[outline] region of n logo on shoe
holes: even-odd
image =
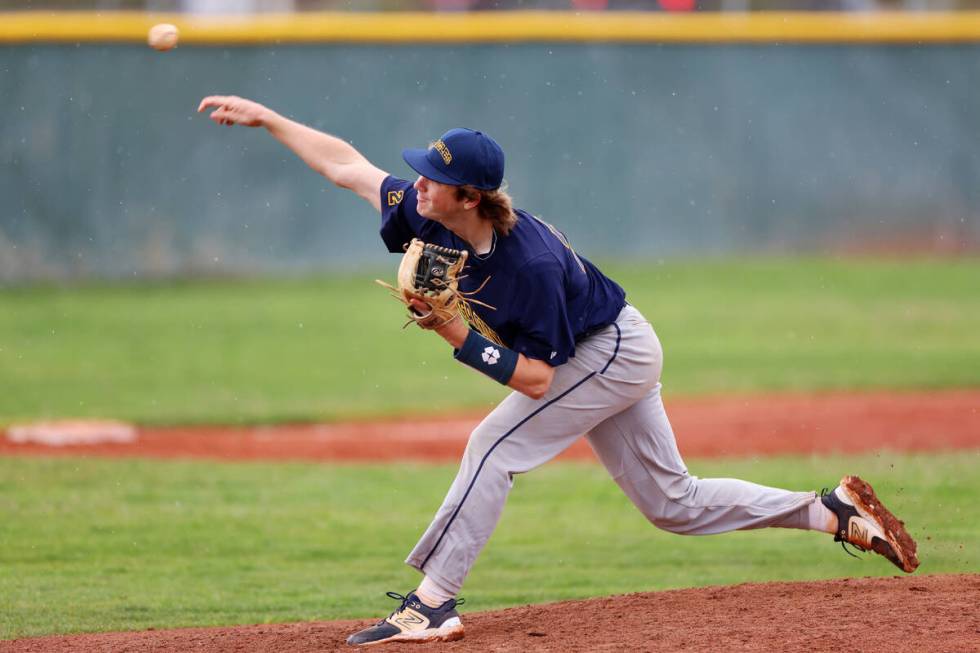
[[[393,616],[388,618],[389,622],[405,631],[419,630],[423,630],[428,626],[429,620],[421,614],[410,609],[406,609]]]
[[[870,545],[868,529],[862,528],[856,520],[851,520],[850,525],[850,531],[849,538],[851,542],[860,545]]]

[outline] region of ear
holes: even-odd
[[[477,207],[480,203],[483,197],[478,193],[474,193],[474,194],[466,196],[463,201],[463,209],[468,210]]]

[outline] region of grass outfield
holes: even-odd
[[[413,588],[419,576],[401,563],[439,504],[456,466],[367,466],[189,463],[82,459],[0,459],[0,639],[59,633],[381,616],[393,607],[383,593]],[[463,588],[469,610],[479,611],[534,602],[668,588],[772,580],[897,574],[890,564],[874,556],[859,561],[845,555],[829,536],[776,529],[703,537],[683,537],[659,531],[645,522],[598,465],[561,463],[518,477],[500,526]],[[701,476],[735,476],[775,486],[810,489],[832,484],[841,472],[858,472],[872,480],[888,505],[907,521],[920,544],[921,573],[976,572],[980,539],[980,477],[976,474],[980,451],[940,455],[887,455],[823,458],[791,457],[768,460],[689,461],[691,471]]]
[[[414,328],[402,331],[402,310],[371,282],[373,276],[284,281],[236,281],[10,289],[0,290],[0,423],[44,417],[115,417],[145,423],[229,423],[321,420],[464,407],[488,407],[504,395],[502,388],[452,361],[448,347],[437,337]],[[980,385],[980,259],[914,260],[757,259],[685,262],[609,269],[656,328],[666,348],[665,387],[674,394],[885,387],[928,388]]]

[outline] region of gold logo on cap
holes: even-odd
[[[447,166],[452,162],[452,156],[449,150],[443,141],[440,139],[434,142],[432,147],[438,151],[442,158],[444,162]]]

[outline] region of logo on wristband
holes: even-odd
[[[495,348],[491,346],[487,346],[482,353],[482,360],[488,365],[492,365],[496,364],[500,357],[500,352]]]

